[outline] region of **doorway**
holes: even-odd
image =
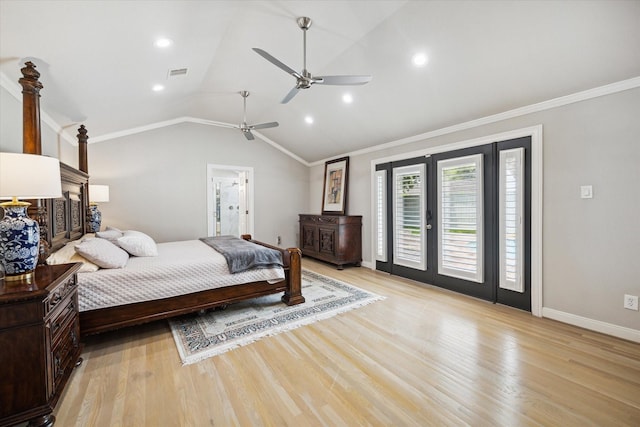
[[[431,284],[476,297],[526,310],[531,312],[531,192],[532,152],[531,137],[524,137],[376,165],[375,179],[376,204],[376,268],[393,274]]]
[[[253,168],[247,167],[219,165],[208,164],[207,169],[207,212],[208,236],[232,235],[238,237],[244,234],[252,234],[253,230]]]

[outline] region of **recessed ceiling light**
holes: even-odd
[[[304,120],[308,124],[313,124],[314,120],[312,116],[307,115]]]
[[[349,104],[353,102],[353,98],[351,94],[349,93],[345,93],[342,98],[343,102],[347,104]]]
[[[166,38],[160,38],[155,41],[155,46],[159,48],[166,48],[172,45],[173,43],[174,42],[170,39]]]
[[[156,92],[162,91],[166,88],[163,85],[157,84],[152,87],[152,90]]]
[[[412,63],[417,67],[421,67],[425,65],[428,61],[428,57],[423,53],[417,53],[413,55],[412,59]]]

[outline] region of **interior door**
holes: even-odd
[[[238,178],[218,178],[215,183],[216,187],[217,209],[218,235],[232,235],[238,237],[240,236],[240,223],[239,219],[240,209],[240,183]]]
[[[207,223],[209,236],[230,235],[239,236],[243,234],[251,234],[253,227],[253,217],[252,212],[253,200],[251,187],[252,172],[251,168],[221,166],[217,165],[207,165]]]

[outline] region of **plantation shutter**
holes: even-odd
[[[480,283],[484,282],[483,269],[483,187],[482,154],[474,155],[438,161],[437,169],[438,177],[438,245],[440,249],[438,255],[438,274],[446,275]]]
[[[426,265],[426,246],[424,218],[425,210],[425,165],[422,163],[413,165],[393,168],[393,212],[394,216],[393,221],[394,226],[393,241],[393,258],[395,264],[425,271]]]
[[[499,268],[499,284],[500,288],[512,290],[518,292],[524,292],[523,270],[523,249],[524,243],[523,239],[524,189],[524,170],[523,166],[524,158],[524,147],[500,151],[499,160]]]
[[[376,261],[387,262],[387,217],[386,213],[387,209],[387,192],[386,188],[387,184],[387,170],[380,170],[375,172],[375,239]]]

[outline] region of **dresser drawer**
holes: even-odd
[[[77,358],[80,344],[79,339],[79,320],[77,316],[73,316],[71,322],[62,327],[59,333],[60,339],[52,346],[51,355],[51,368],[52,382],[53,386],[51,392],[52,394],[57,391],[60,385],[61,381],[65,380],[70,372],[74,368]]]
[[[57,314],[54,314],[60,307],[64,305],[69,296],[75,293],[77,286],[77,276],[74,274],[63,281],[51,291],[47,298],[44,299],[44,315],[47,316],[51,315],[55,316]]]
[[[75,294],[73,294],[66,299],[60,310],[56,311],[54,316],[47,322],[47,326],[50,330],[52,346],[56,346],[59,340],[64,337],[64,333],[70,323],[77,320],[78,315],[77,312],[77,304]]]

